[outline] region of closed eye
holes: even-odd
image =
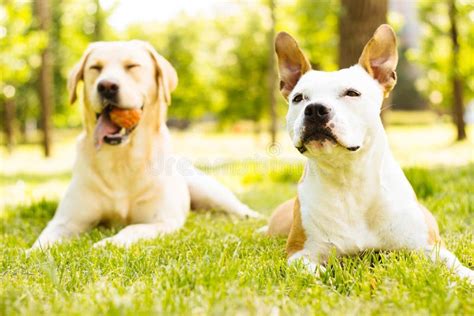
[[[95,70],[99,72],[102,70],[102,66],[100,65],[93,65],[88,68],[94,70]]]
[[[292,100],[292,103],[297,103],[301,102],[304,98],[303,94],[299,93],[295,95]]]
[[[140,65],[140,64],[129,64],[124,67],[128,70],[130,70],[141,66]]]
[[[358,91],[354,89],[348,89],[344,92],[343,96],[356,97],[362,96],[360,95],[362,94]]]

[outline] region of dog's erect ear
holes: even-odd
[[[311,65],[302,52],[297,43],[287,32],[281,32],[277,34],[275,41],[275,50],[278,57],[278,63],[280,79],[280,90],[284,97],[288,99],[288,96],[295,86],[302,75],[311,69]]]
[[[177,73],[171,63],[158,53],[148,42],[140,41],[145,48],[150,54],[155,63],[157,74],[158,75],[157,82],[166,103],[169,105],[171,104],[171,93],[176,89],[178,82],[178,78]]]
[[[77,91],[76,93],[78,83],[83,80],[84,68],[87,59],[92,51],[98,44],[98,42],[94,43],[91,43],[87,48],[80,59],[75,65],[71,71],[68,78],[67,82],[67,86],[69,95],[69,101],[72,105],[76,101],[77,97]]]
[[[396,84],[397,78],[395,70],[397,65],[398,60],[397,43],[396,36],[392,28],[388,24],[383,24],[377,28],[373,36],[366,45],[359,59],[359,64],[375,79],[380,83],[384,90],[384,94],[386,97]]]

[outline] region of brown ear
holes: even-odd
[[[69,96],[69,101],[71,105],[76,101],[77,97],[77,91],[76,93],[78,83],[83,79],[84,67],[88,57],[97,44],[98,43],[91,43],[87,48],[78,62],[74,66],[70,73],[68,78],[67,85]]]
[[[395,71],[398,60],[397,43],[396,36],[392,28],[388,24],[383,24],[377,28],[373,36],[366,45],[359,59],[359,63],[372,77],[378,81],[383,88],[385,97],[386,97],[396,84],[397,77]]]
[[[176,71],[169,61],[159,54],[148,42],[140,41],[142,45],[144,45],[145,49],[149,52],[155,63],[158,77],[157,80],[159,83],[159,87],[166,103],[169,105],[171,104],[171,93],[176,89],[178,82],[178,77]]]
[[[311,65],[302,52],[297,43],[292,36],[285,32],[279,32],[275,39],[275,50],[278,57],[278,63],[280,79],[280,90],[283,96],[287,99],[289,95],[302,75],[311,69]]]

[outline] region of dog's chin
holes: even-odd
[[[307,135],[295,146],[301,154],[305,154],[306,152],[313,153],[331,152],[338,149],[342,149],[345,151],[354,152],[359,150],[360,146],[345,145],[344,142],[340,141],[331,131],[323,131],[311,135]]]
[[[310,140],[305,142],[298,146],[296,146],[297,150],[302,154],[309,154],[326,152],[331,151],[335,148],[339,147],[338,143],[332,140],[326,139],[322,139],[320,140]]]

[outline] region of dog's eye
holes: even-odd
[[[292,101],[293,103],[297,103],[301,102],[304,98],[305,97],[301,94],[297,94],[293,97]]]
[[[100,65],[93,65],[89,67],[91,68],[90,69],[96,70],[96,71],[100,72],[102,70],[102,66]]]
[[[358,97],[362,94],[361,93],[354,89],[348,89],[344,92],[344,96],[354,97]]]
[[[128,70],[130,70],[136,68],[140,66],[139,64],[129,64],[124,67]]]

